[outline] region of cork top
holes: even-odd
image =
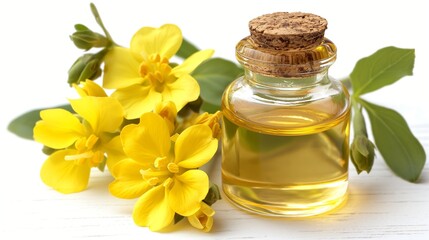
[[[237,59],[247,70],[267,76],[284,77],[308,77],[324,71],[336,60],[336,46],[328,39],[324,37],[324,33],[327,28],[327,20],[314,14],[297,12],[293,13],[283,12],[262,15],[248,22],[251,35],[242,39],[236,46],[236,53]]]
[[[324,33],[327,28],[327,20],[319,16],[310,13],[294,12],[277,12],[275,13],[267,14],[257,17],[249,22],[249,27],[253,41],[263,47],[277,49],[302,49],[315,47],[321,43],[324,37]]]

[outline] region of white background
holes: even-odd
[[[372,173],[357,176],[353,168],[350,169],[350,198],[346,206],[332,214],[316,218],[296,220],[264,218],[241,212],[224,200],[213,205],[217,212],[212,233],[203,234],[182,223],[174,229],[174,233],[151,233],[148,229],[135,226],[131,218],[133,201],[120,200],[110,196],[106,188],[111,178],[105,174],[95,173],[88,190],[80,194],[64,195],[55,192],[43,185],[39,178],[39,169],[46,157],[40,152],[40,144],[18,138],[6,130],[7,124],[15,117],[28,110],[65,103],[67,98],[75,94],[66,82],[68,68],[82,52],[74,47],[68,36],[74,31],[74,23],[82,23],[94,30],[101,32],[92,17],[89,7],[89,1],[75,1],[18,0],[0,2],[0,206],[0,239],[17,239],[21,237],[116,239],[198,239],[202,238],[219,239],[343,239],[348,238],[429,239],[429,167],[425,168],[421,182],[417,184],[407,183],[393,176],[379,155]],[[412,130],[423,144],[427,153],[429,149],[429,114],[426,106],[429,99],[429,65],[428,2],[417,0],[398,1],[390,0],[315,1],[307,0],[286,1],[276,0],[259,0],[167,1],[163,0],[107,1],[94,1],[109,31],[117,43],[127,47],[134,32],[143,26],[157,27],[166,23],[174,23],[180,27],[185,37],[202,49],[215,48],[215,56],[234,60],[234,47],[239,40],[248,35],[247,22],[253,18],[263,14],[279,11],[299,11],[315,13],[329,20],[326,36],[335,42],[338,48],[337,62],[331,68],[330,74],[337,78],[345,77],[351,72],[356,61],[385,46],[392,46],[417,49],[414,76],[406,78],[367,97],[375,102],[396,109],[407,119]],[[213,177],[220,184],[219,169],[213,172]]]

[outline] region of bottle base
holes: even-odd
[[[326,184],[305,185],[277,188],[246,187],[234,185],[223,184],[223,191],[230,202],[237,207],[243,210],[257,214],[266,216],[279,217],[306,217],[324,214],[330,212],[339,208],[345,204],[347,197],[347,180],[340,182]]]

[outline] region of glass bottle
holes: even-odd
[[[309,216],[324,213],[339,206],[346,199],[348,181],[350,101],[348,91],[339,81],[331,80],[328,75],[328,69],[336,60],[336,45],[323,36],[326,25],[321,30],[317,28],[324,19],[316,15],[303,13],[277,13],[260,16],[250,22],[251,36],[245,38],[236,45],[236,57],[244,69],[244,75],[230,84],[225,91],[222,102],[223,121],[222,154],[222,187],[227,198],[240,208],[263,215],[280,216]],[[285,26],[299,28],[300,34],[289,34],[295,30],[283,31]],[[279,31],[264,32],[265,28]],[[262,32],[254,31],[262,26]],[[297,19],[305,23],[295,23]],[[311,18],[317,18],[315,24]]]

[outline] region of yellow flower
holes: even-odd
[[[109,97],[86,97],[76,100],[69,100],[73,109],[80,117],[80,118],[63,109],[53,109],[45,110],[40,112],[41,120],[37,122],[34,128],[34,139],[39,142],[51,148],[59,150],[49,156],[43,165],[40,173],[42,181],[47,185],[62,193],[70,193],[84,190],[87,186],[91,167],[97,166],[103,162],[106,152],[112,152],[108,156],[107,162],[111,161],[115,161],[114,157],[119,157],[118,150],[119,137],[114,138],[123,120],[123,111],[121,106],[117,100]]]
[[[219,139],[220,139],[221,133],[220,123],[220,119],[222,115],[220,111],[215,112],[217,113],[211,114],[207,112],[201,113],[202,114],[193,113],[189,116],[182,122],[181,122],[177,128],[177,131],[180,132],[192,125],[200,124],[208,126],[212,131],[213,137]]]
[[[136,32],[131,41],[130,45],[130,49],[119,47],[112,48],[105,57],[105,69],[103,82],[103,86],[108,89],[117,89],[111,96],[118,99],[124,107],[126,119],[132,119],[139,118],[143,113],[153,111],[157,104],[164,101],[172,101],[175,105],[178,111],[184,107],[187,103],[195,100],[199,97],[200,89],[198,83],[190,74],[200,63],[209,58],[213,54],[213,50],[205,50],[197,52],[184,61],[181,65],[174,67],[171,66],[169,60],[180,48],[182,41],[182,35],[180,30],[176,25],[169,24],[156,28],[145,27]]]
[[[175,129],[176,129],[176,123],[177,111],[176,107],[174,103],[170,101],[166,102],[162,102],[156,105],[154,112],[161,116],[166,122],[171,134],[173,134]]]
[[[73,85],[73,86],[77,92],[81,97],[90,96],[103,97],[107,97],[107,95],[103,88],[94,82],[88,79],[84,82],[81,82],[80,85],[74,84]]]
[[[107,143],[105,147],[106,148],[106,152],[109,157],[109,161],[105,162],[109,170],[112,170],[113,166],[120,160],[126,157],[123,151],[121,140],[119,136],[117,136]],[[79,86],[78,84],[73,84],[73,86],[77,92],[82,98],[87,96],[102,97],[108,97],[104,89],[92,80],[87,79],[85,82],[80,82]]]
[[[209,232],[211,229],[213,225],[213,217],[215,213],[215,212],[210,206],[203,202],[201,202],[201,206],[199,210],[194,214],[190,216],[186,217],[191,225],[196,228],[204,231],[205,232]]]
[[[217,111],[217,112],[213,114],[209,114],[208,112],[205,112],[199,115],[193,122],[193,124],[201,124],[209,126],[212,131],[214,137],[218,139],[219,139],[221,135],[220,120],[222,116],[222,115],[220,111]]]
[[[124,151],[130,159],[121,160],[113,169],[113,174],[115,181],[110,184],[109,189],[113,195],[123,198],[131,198],[140,197],[134,208],[133,217],[136,224],[142,226],[147,226],[153,231],[158,231],[169,225],[173,220],[175,213],[185,216],[190,216],[200,209],[200,204],[207,194],[209,187],[209,180],[207,174],[203,171],[196,169],[209,161],[217,151],[218,141],[212,137],[212,133],[209,127],[202,125],[195,125],[182,132],[177,138],[173,145],[167,123],[158,114],[150,112],[142,115],[138,125],[132,124],[127,126],[122,130],[121,135]]]

